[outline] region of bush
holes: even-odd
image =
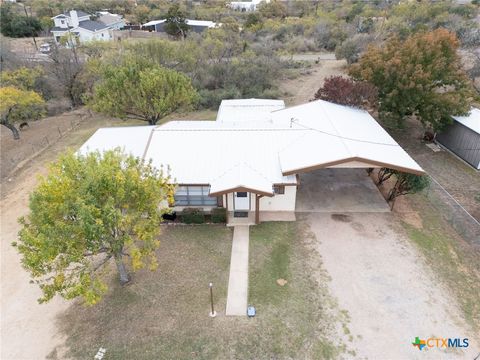
[[[193,208],[185,208],[182,212],[181,217],[183,222],[187,224],[201,224],[205,223],[205,215],[203,211],[203,209]]]
[[[238,89],[234,88],[230,88],[226,89],[221,89],[211,90],[203,89],[198,91],[199,96],[199,100],[198,104],[200,108],[217,109],[223,99],[233,99],[242,97],[241,93]]]
[[[1,9],[1,19],[0,28],[1,32],[4,36],[15,37],[22,37],[37,36],[42,29],[42,25],[38,19],[34,17],[29,17],[16,14],[10,4],[2,4]]]
[[[348,64],[351,64],[357,62],[360,56],[360,53],[364,51],[370,43],[374,41],[373,36],[366,34],[358,34],[351,38],[347,39],[341,44],[337,46],[335,51],[335,55],[337,59],[341,59],[345,58]]]
[[[211,214],[211,221],[214,223],[226,223],[227,217],[227,213],[226,208],[220,207],[212,209]]]

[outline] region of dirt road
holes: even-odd
[[[17,219],[28,212],[28,194],[34,188],[37,181],[37,174],[46,174],[46,164],[56,158],[60,152],[64,151],[69,147],[76,148],[87,139],[102,122],[89,121],[81,124],[56,143],[40,154],[24,164],[23,168],[10,176],[11,181],[6,180],[1,183],[1,203],[0,207],[1,223],[1,334],[1,359],[15,360],[22,359],[44,359],[57,346],[60,350],[63,342],[62,337],[58,334],[56,324],[56,316],[69,307],[67,302],[58,297],[46,304],[38,304],[37,299],[40,295],[40,291],[37,285],[29,283],[29,274],[21,267],[19,255],[10,244],[17,239],[17,234],[20,228]]]
[[[395,213],[379,213],[375,214],[357,213],[339,217],[329,214],[311,213],[307,220],[316,238],[316,249],[322,257],[324,267],[331,277],[330,290],[337,299],[341,309],[347,310],[350,318],[350,334],[346,333],[347,341],[356,351],[355,359],[472,359],[480,352],[479,343],[474,343],[474,337],[459,313],[458,306],[447,289],[442,288],[421,256],[408,240],[400,228]],[[411,344],[417,336],[424,339],[429,337],[448,338],[469,338],[471,344],[468,348],[450,350],[431,348],[421,352]]]
[[[324,60],[319,63],[314,65],[303,75],[297,78],[288,80],[282,80],[280,87],[281,91],[285,92],[290,95],[284,99],[287,105],[288,106],[301,104],[309,101],[314,98],[315,93],[323,84],[325,78],[335,75],[344,75],[346,65],[346,61],[342,60]]]
[[[21,268],[19,256],[10,243],[15,240],[19,227],[16,219],[27,212],[28,192],[20,189],[31,189],[37,179],[32,174],[19,183],[14,193],[2,200],[1,205],[1,214],[2,218],[1,229],[1,295],[1,359],[44,359],[55,345],[61,344],[61,339],[56,335],[55,318],[58,313],[67,308],[67,303],[56,297],[51,303],[39,305],[36,299],[40,296],[39,286],[29,283],[29,275]]]

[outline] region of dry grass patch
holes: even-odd
[[[112,271],[112,288],[102,302],[93,307],[85,307],[76,302],[58,321],[66,338],[67,355],[75,359],[92,358],[101,346],[107,349],[105,359],[233,359],[334,358],[343,350],[327,339],[334,327],[326,309],[328,294],[324,294],[309,275],[309,269],[305,258],[309,252],[303,241],[296,223],[267,223],[251,228],[250,261],[250,303],[257,307],[258,312],[255,318],[225,316],[232,234],[232,229],[221,226],[169,226],[164,228],[158,253],[159,268],[156,272],[142,271],[135,274],[131,285],[120,288]],[[214,319],[209,318],[208,284],[211,280],[214,284],[215,307],[219,315]],[[278,276],[287,279],[288,283],[282,287],[276,284]],[[50,358],[55,358],[57,354],[53,351]]]

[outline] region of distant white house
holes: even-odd
[[[215,28],[220,26],[221,24],[216,23],[212,21],[186,19],[185,23],[189,26],[190,30],[199,33],[211,28]],[[165,32],[164,27],[167,19],[161,19],[159,20],[153,20],[146,23],[142,25],[142,29],[147,30],[158,32]]]
[[[253,0],[249,1],[236,1],[228,3],[228,5],[231,9],[240,11],[245,12],[252,11],[256,11],[259,4],[263,2],[268,3],[270,3],[270,0]]]
[[[97,21],[102,23],[106,25],[111,29],[116,30],[123,28],[126,24],[124,19],[122,15],[117,14],[113,14],[107,11],[101,11],[97,12]]]
[[[71,35],[78,39],[79,43],[83,43],[94,40],[100,40],[107,41],[112,39],[112,36],[110,32],[111,28],[110,26],[98,21],[94,21],[90,19],[90,15],[82,11],[72,10],[58,15],[52,18],[55,26],[51,29],[55,42],[59,43],[61,38],[66,35]]]
[[[283,215],[295,213],[296,195],[299,184],[299,174],[325,168],[377,168],[386,167],[414,174],[424,174],[423,170],[375,120],[368,112],[319,100],[287,108],[282,100],[258,99],[223,100],[216,121],[172,121],[159,126],[101,128],[80,148],[79,153],[84,154],[94,151],[103,151],[120,147],[130,154],[148,160],[159,169],[169,167],[171,176],[178,185],[175,195],[174,210],[181,211],[186,207],[196,207],[208,211],[218,206],[226,207],[229,218],[252,216],[257,224],[261,219],[261,214],[269,213],[271,220],[281,220]]]

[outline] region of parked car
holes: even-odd
[[[47,43],[45,43],[40,46],[39,51],[44,54],[46,54],[50,53],[51,49],[51,45]]]

